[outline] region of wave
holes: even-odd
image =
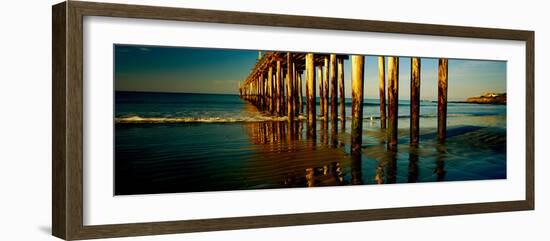
[[[265,116],[243,117],[151,117],[132,116],[128,117],[121,117],[115,118],[115,123],[122,124],[142,123],[146,124],[165,123],[225,123],[248,122],[255,122],[278,121],[285,121],[289,119],[287,117]],[[304,117],[299,117],[300,119]]]
[[[267,116],[238,117],[149,117],[135,116],[115,117],[115,123],[120,124],[151,124],[174,123],[235,123],[258,122],[281,121],[287,121],[289,117],[283,116]],[[381,118],[378,116],[364,116],[362,121],[377,120]],[[449,117],[474,116],[470,114],[448,114]],[[436,118],[438,115],[421,115],[420,118]],[[305,116],[301,115],[296,117],[296,120],[306,120]],[[402,119],[410,118],[410,115],[401,115],[397,118]],[[317,120],[324,120],[324,117],[318,115]],[[351,120],[352,116],[346,116],[346,120]]]

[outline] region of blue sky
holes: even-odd
[[[258,51],[252,50],[208,49],[200,48],[115,45],[115,89],[127,91],[179,92],[190,93],[215,93],[238,94],[238,83],[246,78],[256,62]],[[449,100],[463,100],[471,96],[477,96],[484,92],[506,92],[506,62],[500,61],[468,60],[460,60],[450,59],[449,64]],[[429,58],[421,58],[421,99],[434,100],[437,96],[437,59]],[[378,63],[377,56],[366,56],[365,63],[365,98],[378,98]],[[409,99],[410,69],[410,57],[399,57],[399,99]],[[345,70],[345,95],[349,98],[351,91],[350,81],[351,73],[351,66],[349,60],[344,61]]]

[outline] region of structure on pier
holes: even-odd
[[[291,124],[296,121],[300,121],[299,115],[305,116],[307,120],[308,134],[315,138],[317,117],[317,110],[316,87],[319,92],[319,120],[324,123],[330,121],[335,133],[339,119],[344,129],[346,117],[345,109],[344,78],[344,59],[348,59],[349,55],[281,52],[259,52],[258,61],[247,78],[239,86],[240,96],[261,110],[277,116],[286,116]],[[399,57],[387,57],[387,77],[386,73],[386,59],[383,55],[378,58],[379,74],[380,113],[380,127],[386,129],[388,150],[396,151],[398,135],[398,119]],[[351,129],[351,143],[352,155],[360,157],[362,138],[364,69],[365,59],[363,55],[351,55],[352,74],[351,79],[352,98]],[[419,141],[420,98],[420,86],[421,82],[420,73],[421,59],[414,56],[411,60],[411,71],[410,142],[412,146],[417,146]],[[440,144],[445,141],[447,109],[448,60],[443,58],[439,60],[438,75],[438,120],[437,137]],[[305,78],[305,99],[303,94],[302,77]],[[322,124],[321,128],[327,128],[328,124]],[[386,101],[386,78],[387,80],[387,104]]]

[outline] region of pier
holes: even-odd
[[[352,91],[351,136],[351,143],[352,155],[360,155],[362,143],[363,121],[363,104],[365,55],[350,55],[284,52],[265,52],[259,56],[257,63],[253,67],[249,75],[239,86],[240,97],[255,106],[260,110],[275,116],[286,116],[289,124],[306,119],[308,136],[315,138],[317,127],[317,121],[321,122],[320,128],[328,128],[328,122],[333,126],[332,132],[336,134],[338,122],[344,130],[346,118],[344,87],[346,83],[344,77],[344,59],[351,59],[351,87]],[[387,134],[386,141],[388,149],[395,151],[398,142],[399,74],[399,57],[389,56],[378,56],[378,70],[380,109],[380,129],[386,129]],[[419,142],[420,124],[420,110],[421,58],[411,56],[410,97],[410,146],[417,146]],[[439,143],[444,143],[446,134],[447,108],[448,60],[440,57],[438,67],[438,84],[437,139]],[[319,115],[317,115],[317,89],[319,93]],[[304,78],[305,86],[301,85]],[[303,94],[305,87],[305,98]]]

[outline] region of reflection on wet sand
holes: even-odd
[[[338,135],[338,121],[335,119],[331,119],[331,126],[330,131],[331,129],[331,134],[330,143],[332,148],[336,148],[339,146]]]
[[[445,168],[445,160],[446,146],[443,144],[438,144],[436,147],[437,152],[436,167],[434,171],[434,172],[437,176],[437,181],[444,181],[446,173]]]
[[[353,185],[361,185],[363,184],[362,175],[362,162],[360,156],[355,155],[351,155],[354,157],[351,160],[351,179],[350,184]]]
[[[419,166],[421,153],[421,149],[418,144],[409,144],[405,149],[402,145],[399,148],[385,145],[385,131],[376,132],[371,130],[358,135],[358,139],[354,143],[358,149],[351,148],[347,133],[336,124],[320,120],[317,124],[321,127],[312,135],[306,128],[307,121],[295,121],[251,122],[244,125],[247,134],[252,144],[251,148],[256,154],[258,160],[250,163],[250,169],[263,169],[262,173],[269,172],[274,182],[283,187],[305,187],[351,185],[360,185],[369,183],[386,184],[405,182],[413,183],[419,181],[420,170]],[[435,144],[434,149],[434,154],[427,153],[435,157],[432,171],[436,176],[437,182],[445,179],[446,146],[442,144]],[[399,181],[398,168],[398,151],[405,151],[408,155],[408,171],[406,165],[402,171],[406,175],[404,180]],[[364,164],[365,160],[377,160],[376,164],[369,171]],[[367,134],[374,137],[364,144],[362,135]]]
[[[414,183],[418,181],[419,172],[418,163],[419,162],[418,145],[416,144],[411,144],[409,152],[409,156],[408,175],[408,182],[410,183]]]
[[[334,140],[334,143],[340,143],[339,137],[336,135],[329,134],[326,128],[319,128],[319,141],[304,132],[304,123],[301,121],[290,123],[286,121],[280,121],[278,122],[261,122],[249,123],[245,125],[249,138],[254,145],[254,149],[261,157],[261,162],[267,165],[255,163],[259,166],[265,166],[287,170],[282,172],[281,177],[280,184],[287,187],[305,187],[346,185],[343,168],[349,165],[347,156],[343,151],[328,143],[329,139]],[[320,123],[323,127],[328,123]],[[356,179],[361,180],[360,175]],[[280,166],[286,164],[286,166]]]
[[[397,169],[396,160],[396,151],[391,151],[391,150],[386,152],[386,154],[383,159],[380,160],[378,165],[376,169],[376,174],[374,178],[375,182],[379,184],[383,184],[388,183],[386,184],[396,183],[396,173]]]

